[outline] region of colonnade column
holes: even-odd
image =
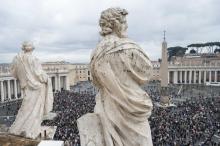
[[[1,102],[4,102],[5,95],[4,94],[3,81],[0,81],[1,89]]]
[[[7,80],[8,92],[8,100],[11,100],[11,93],[10,80]]]
[[[215,71],[214,82],[217,82],[217,71]]]
[[[194,85],[196,82],[196,71],[194,71]]]
[[[177,73],[179,72],[175,71],[174,72],[174,84],[178,83],[177,82]]]
[[[182,69],[180,72],[180,83],[182,83]]]
[[[187,84],[187,71],[185,71],[184,74],[184,83]]]
[[[199,71],[199,78],[198,83],[201,84],[201,71]]]
[[[204,85],[206,82],[206,70],[204,70]]]
[[[18,80],[14,79],[14,90],[15,98],[16,100],[18,98],[17,93],[18,95],[17,90],[17,81]]]
[[[209,83],[211,83],[211,73],[212,73],[210,69],[209,74]]]
[[[189,74],[189,84],[191,84],[192,76],[192,71],[190,69]]]

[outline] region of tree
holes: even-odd
[[[214,53],[220,53],[220,49],[216,49],[215,48]]]
[[[188,50],[188,48],[186,48],[179,46],[175,46],[177,47],[169,47],[168,50],[168,60],[170,61],[173,56],[176,56],[181,57],[185,55],[186,50]]]
[[[193,49],[191,49],[190,52],[190,54],[195,54],[197,52]]]
[[[198,51],[195,52],[199,52],[199,48],[201,48],[200,52],[201,50],[202,52],[202,48],[206,48],[204,47],[208,48],[209,52],[213,52],[214,47],[215,47],[219,48],[220,46],[220,42],[209,42],[205,43],[201,43],[191,44],[186,47],[194,48]]]

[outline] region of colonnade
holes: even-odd
[[[1,102],[9,101],[11,100],[15,100],[21,97],[21,90],[20,85],[18,80],[14,79],[9,79],[5,78],[7,79],[2,78],[0,81],[0,92]]]
[[[215,83],[220,83],[220,70],[211,70],[203,69],[205,70],[199,69],[187,69],[185,70],[179,69],[175,70],[169,70],[168,73],[168,79],[169,83],[178,84],[198,84]]]
[[[68,89],[70,89],[69,80],[68,76],[66,75],[53,75],[55,76],[50,76],[52,84],[52,87],[53,91],[70,90]]]
[[[19,81],[16,79],[12,77],[1,77],[0,80],[0,102],[5,102],[20,99],[18,98],[22,98],[21,90]],[[70,89],[69,80],[68,76],[65,73],[64,75],[60,74],[55,74],[57,75],[49,75],[52,83],[52,86],[53,92],[64,90],[68,90]]]

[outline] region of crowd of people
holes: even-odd
[[[60,91],[62,92],[55,93],[54,100],[54,106],[53,111],[57,113],[59,115],[52,121],[45,121],[41,124],[44,125],[53,126],[57,126],[57,129],[55,134],[54,137],[55,140],[61,140],[65,141],[66,145],[71,146],[80,146],[79,132],[77,126],[76,120],[84,114],[93,112],[95,104],[95,96],[92,94],[81,94],[68,91]]]
[[[201,96],[198,94],[177,103],[175,107],[168,107],[164,108],[162,107],[154,106],[151,116],[149,120],[151,128],[153,142],[155,146],[194,146],[198,145],[205,146],[213,146],[213,135],[220,135],[220,96],[207,97]],[[67,146],[80,146],[80,139],[76,121],[79,118],[84,114],[93,112],[95,104],[95,94],[86,93],[77,93],[69,91],[62,91],[54,94],[54,104],[53,111],[57,113],[58,115],[54,120],[50,121],[43,121],[41,125],[58,126],[54,137],[55,140],[63,140]],[[152,87],[154,88],[144,88],[152,99],[153,103],[160,102],[161,92],[157,86]],[[175,92],[171,90],[170,95],[173,99],[175,96],[179,96],[175,90]],[[10,107],[10,112],[7,113],[14,113],[11,109],[18,110],[17,106],[14,108]]]
[[[211,98],[200,97],[194,98],[179,103],[174,107],[163,108],[155,106],[153,110],[152,115],[149,120],[150,122],[153,141],[154,145],[159,146],[185,146],[192,145],[190,146],[199,145],[212,145],[212,141],[211,139],[214,134],[218,133],[217,129],[220,129],[220,98]],[[53,121],[47,121],[47,124],[52,125],[57,125],[58,127],[54,139],[58,139],[66,141],[74,146],[80,145],[78,130],[76,120],[83,115],[89,112],[93,112],[95,104],[95,95],[85,94],[72,93],[68,91],[62,91],[55,95],[54,111],[56,111],[59,116]],[[154,89],[150,89],[148,92],[154,102],[158,102],[160,97],[159,90]]]
[[[177,107],[163,108],[158,107],[154,107],[150,120],[151,129],[154,145],[159,146],[193,146],[197,145],[206,146],[213,146],[212,136],[219,133],[220,127],[220,98],[199,98],[196,100],[187,100],[178,104]]]
[[[20,98],[19,100],[13,101],[2,103],[0,105],[0,127],[2,124],[5,125],[7,127],[8,127],[12,124],[15,119],[15,115],[16,116],[19,109],[21,105],[22,101]]]
[[[186,86],[180,87],[174,86],[176,87],[169,87],[167,92],[165,94],[170,96],[171,100],[175,100],[179,102],[175,102],[176,106],[172,106],[165,108],[154,106],[151,116],[149,120],[150,122],[153,141],[154,145],[163,146],[213,146],[215,142],[212,139],[214,135],[220,135],[220,92],[219,88],[213,88],[210,91],[210,87],[198,86],[190,88]],[[156,86],[148,88],[145,88],[154,103],[160,102],[161,96],[165,96],[162,89]],[[183,91],[188,92],[193,89],[197,89],[198,92],[194,92],[186,97]],[[202,95],[203,91],[206,91],[206,96]],[[185,89],[183,90],[177,90],[180,89]]]

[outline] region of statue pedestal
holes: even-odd
[[[88,113],[77,120],[77,125],[79,130],[80,136],[80,138],[81,146],[105,146],[104,142],[104,138],[103,136],[101,123],[100,118],[97,114],[93,113]]]

